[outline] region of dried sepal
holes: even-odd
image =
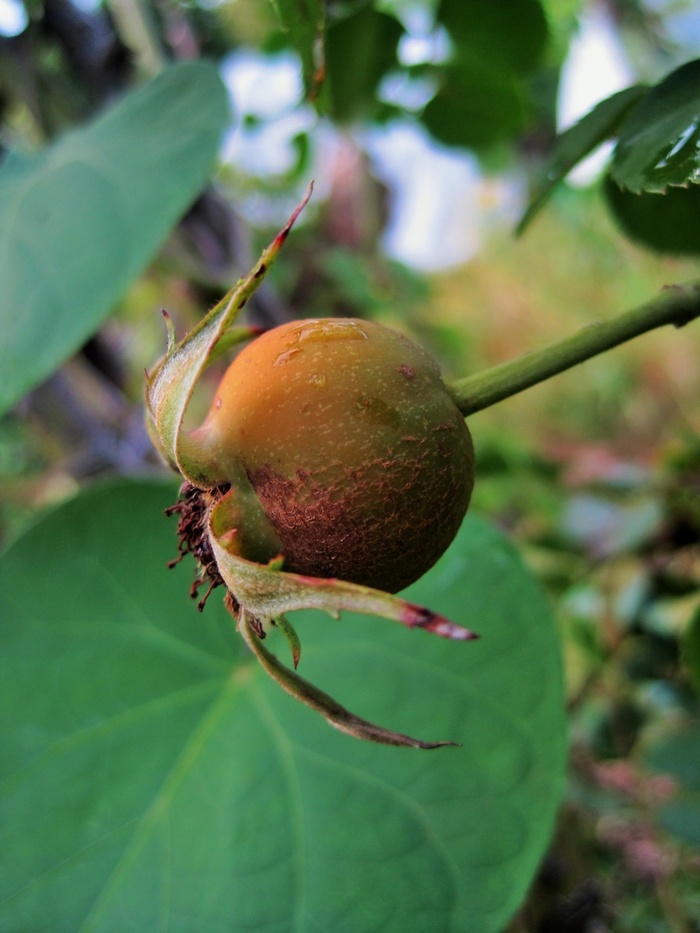
[[[285,616],[281,616],[271,620],[273,625],[279,629],[285,637],[289,645],[291,650],[294,669],[298,668],[301,655],[301,643],[298,635],[294,627]]]

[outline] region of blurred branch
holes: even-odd
[[[139,67],[145,74],[152,76],[160,72],[167,63],[167,58],[155,14],[150,5],[140,0],[109,0],[108,7],[117,27],[118,32],[121,38],[134,54]]]
[[[470,377],[449,383],[447,388],[462,414],[466,417],[520,392],[593,357],[658,327],[669,325],[679,328],[700,317],[700,281],[681,285],[668,286],[654,299],[639,307],[623,313],[608,321],[592,324],[573,335],[538,351],[534,351]]]

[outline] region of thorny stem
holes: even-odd
[[[680,328],[700,316],[700,281],[681,285],[668,286],[655,298],[640,307],[625,312],[610,320],[589,325],[573,335],[540,350],[529,353],[470,377],[448,383],[447,388],[462,414],[467,417],[633,338],[661,326],[670,325]]]

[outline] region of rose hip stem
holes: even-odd
[[[700,317],[700,281],[685,284],[668,286],[655,298],[641,306],[623,313],[609,320],[588,325],[577,333],[540,350],[531,352],[472,376],[448,383],[446,387],[462,414],[467,417],[633,338],[656,328],[669,324],[679,328]]]

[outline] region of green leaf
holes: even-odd
[[[633,109],[623,123],[611,166],[611,175],[619,186],[635,193],[648,192],[664,192],[668,186],[685,186],[691,183],[700,183],[700,59],[685,64],[648,92]]]
[[[321,0],[271,0],[283,28],[300,57],[307,95],[308,99],[314,99],[318,94],[323,77],[324,65],[323,43],[324,21],[324,8]]]
[[[366,744],[338,733],[267,678],[234,630],[231,618],[213,595],[201,617],[188,597],[188,567],[164,567],[176,550],[174,527],[161,513],[177,494],[171,486],[124,483],[90,490],[41,520],[0,557],[0,712],[4,721],[0,807],[4,856],[0,870],[0,928],[10,930],[94,931],[289,930],[418,930],[500,932],[523,896],[545,848],[562,788],[565,750],[561,671],[557,637],[546,599],[507,541],[485,522],[469,516],[452,550],[406,594],[479,629],[481,641],[457,644],[349,614],[336,621],[314,611],[295,614],[293,623],[304,639],[303,674],[368,715],[393,727],[452,738],[464,746],[427,752]],[[288,650],[282,633],[273,632],[264,643],[278,655]]]
[[[663,194],[645,192],[637,194],[620,189],[616,183],[608,177],[604,183],[604,192],[608,205],[621,229],[634,241],[657,252],[675,255],[694,255],[700,253],[700,185],[687,188],[670,188]]]
[[[437,20],[445,26],[454,42],[470,57],[478,56],[490,64],[493,72],[505,70],[512,74],[525,74],[537,67],[547,46],[549,34],[547,20],[541,3],[537,0],[513,0],[485,3],[480,0],[441,0],[437,13]]]
[[[557,184],[562,181],[573,167],[603,142],[615,135],[621,122],[634,104],[647,92],[648,88],[642,85],[636,85],[616,93],[598,104],[576,124],[558,136],[546,165],[541,179],[517,228],[517,233],[521,234],[541,208]]]
[[[370,6],[366,6],[358,12],[345,17],[329,26],[326,38],[327,106],[332,119],[342,124],[371,116],[376,104],[376,92],[380,81],[389,70],[397,64],[397,45],[403,33],[403,27],[393,16],[377,11]]]
[[[99,326],[134,279],[143,271],[173,227],[203,187],[216,157],[220,136],[229,119],[226,93],[215,66],[200,61],[171,67],[145,86],[129,93],[117,105],[90,124],[68,133],[49,148],[31,157],[13,156],[0,169],[0,359],[0,412],[6,409],[68,358]]]

